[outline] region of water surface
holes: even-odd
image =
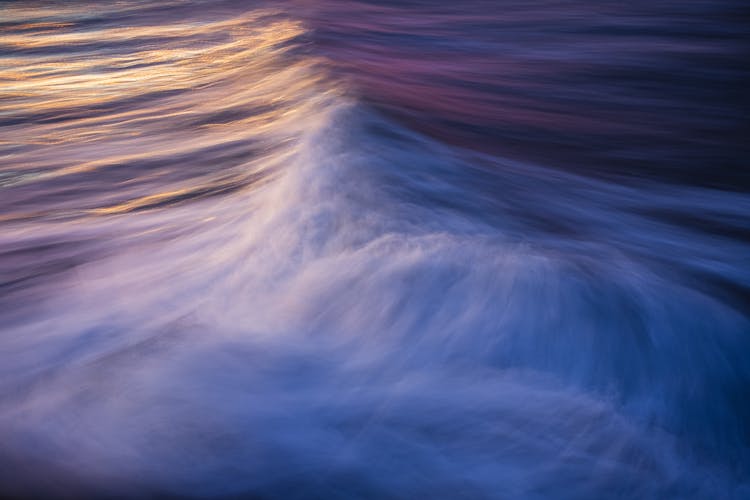
[[[1,2],[0,12],[0,491],[24,497],[483,498],[743,498],[749,496],[750,214],[743,100],[743,4],[731,1],[655,2],[358,2],[126,1],[116,2]]]

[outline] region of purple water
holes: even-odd
[[[647,2],[203,1],[0,2],[0,497],[123,498],[747,498],[750,494],[750,260],[744,4],[736,1]]]

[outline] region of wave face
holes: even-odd
[[[118,2],[12,2],[0,9],[0,492],[18,497],[481,498],[745,498],[750,496],[750,300],[750,212],[738,95],[743,74],[737,2],[642,3],[544,2],[532,7],[520,2],[324,2],[130,1]]]

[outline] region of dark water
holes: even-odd
[[[18,497],[439,498],[748,498],[750,493],[750,215],[745,61],[747,8],[738,1],[646,2],[543,1],[393,2],[322,1],[254,2],[128,0],[119,2],[0,2],[0,493]]]

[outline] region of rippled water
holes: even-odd
[[[1,2],[0,14],[0,493],[30,497],[481,498],[744,498],[750,495],[750,363],[750,200],[746,170],[742,4],[738,2],[461,2],[238,2],[128,0],[119,2]]]

